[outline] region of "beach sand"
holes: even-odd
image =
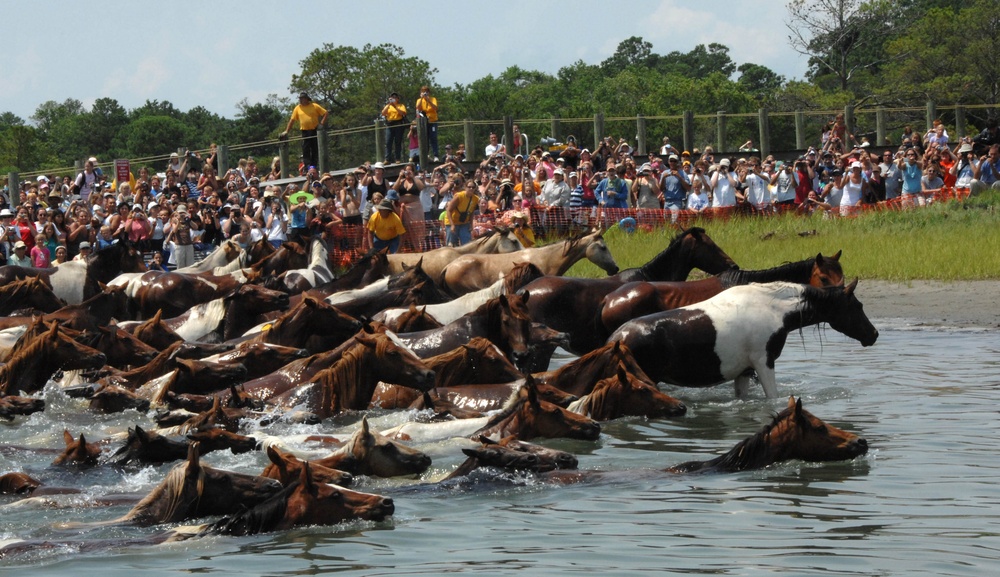
[[[912,281],[900,283],[874,280],[860,280],[857,290],[857,296],[864,306],[866,314],[872,319],[901,319],[915,326],[939,326],[959,328],[980,327],[1000,330],[1000,281]]]

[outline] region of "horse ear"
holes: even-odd
[[[196,476],[200,470],[200,442],[194,441],[188,446],[187,466],[187,470],[186,474],[189,476]]]
[[[845,287],[844,293],[848,295],[852,295],[854,292],[858,283],[858,278],[855,278],[850,284]]]
[[[417,312],[417,308],[415,303],[411,302],[409,306],[409,310],[411,314],[416,314]]]
[[[366,436],[370,435],[370,427],[366,415],[362,418],[361,429],[362,434]]]
[[[842,253],[842,250],[838,250],[833,256],[829,257],[831,260],[835,261],[839,261],[840,257]]]
[[[803,419],[803,413],[802,402],[801,397],[794,401],[794,415],[796,420],[800,420]],[[794,398],[794,397],[790,397],[790,406]]]
[[[787,409],[790,411],[794,411],[796,406],[796,400],[794,396],[790,396],[788,400]]]
[[[267,445],[266,450],[266,454],[270,461],[277,466],[281,466],[284,462],[276,448],[272,445]]]
[[[533,379],[526,379],[525,383],[525,387],[527,394],[527,399],[529,403],[533,406],[537,406],[541,403],[538,398],[536,389],[535,384]]]
[[[144,445],[148,443],[149,439],[149,434],[143,429],[138,425],[133,428],[135,437],[139,440],[140,444]]]
[[[520,293],[520,295],[522,300],[522,304],[526,304],[528,301],[530,297],[530,292],[526,290]]]
[[[617,374],[619,381],[624,384],[628,384],[628,377],[627,372],[623,364],[619,364]]]
[[[817,266],[821,266],[823,264],[824,260],[822,253],[818,253],[816,257],[815,258],[815,263]]]
[[[500,444],[496,441],[494,441],[485,435],[479,435],[477,440],[484,445],[488,446]]]
[[[300,472],[300,484],[304,490],[310,493],[315,493],[316,489],[313,479],[309,462],[307,461],[303,461],[303,465]]]
[[[64,441],[68,449],[75,441],[74,439],[67,429],[64,429]]]
[[[509,303],[507,298],[506,295],[502,294],[498,297],[500,305],[504,307],[509,307]]]

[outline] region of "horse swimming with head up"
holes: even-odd
[[[854,295],[857,279],[845,288],[837,287],[822,288],[783,282],[735,286],[702,303],[636,318],[622,325],[611,336],[607,342],[619,340],[630,348],[642,369],[653,379],[681,386],[704,387],[735,380],[736,396],[743,397],[749,388],[750,370],[755,371],[767,397],[777,397],[774,365],[784,346],[788,333],[796,329],[826,322],[835,330],[860,342],[865,347],[873,345],[878,337],[878,332],[864,313],[862,305]]]

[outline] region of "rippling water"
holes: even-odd
[[[689,416],[676,420],[623,419],[606,424],[600,442],[554,441],[545,443],[578,454],[581,468],[616,472],[593,483],[556,487],[530,479],[477,478],[458,484],[437,485],[425,482],[441,476],[463,460],[454,444],[425,446],[435,465],[422,481],[360,480],[359,489],[391,495],[397,510],[391,521],[304,529],[245,538],[216,537],[160,546],[124,546],[80,552],[87,540],[133,538],[156,530],[108,529],[81,535],[58,529],[59,522],[106,520],[123,514],[130,507],[86,508],[87,497],[57,498],[58,506],[0,503],[0,539],[78,540],[76,544],[0,562],[0,571],[34,575],[112,575],[152,569],[158,574],[201,572],[282,575],[342,572],[358,575],[392,575],[473,572],[494,575],[604,574],[842,575],[986,575],[995,572],[1000,553],[1000,461],[997,457],[1000,332],[916,329],[880,323],[880,341],[868,350],[829,329],[792,335],[776,367],[782,399],[766,400],[757,386],[750,401],[734,402],[731,387],[668,391],[688,403]],[[867,437],[872,450],[852,462],[815,464],[791,462],[754,472],[712,475],[667,475],[654,470],[687,460],[711,458],[758,430],[787,403],[787,395],[802,396],[805,407],[828,422]],[[63,419],[70,430],[97,437],[146,419],[136,414],[99,418],[78,413],[76,402],[49,391],[47,412],[0,427],[3,443],[33,447],[60,447]],[[167,467],[126,474],[105,470],[65,473],[45,466],[54,456],[31,450],[0,455],[3,470],[26,470],[53,485],[93,486],[92,495],[121,491],[143,493],[160,480]],[[215,466],[253,472],[263,469],[263,455],[211,455],[205,459]],[[403,415],[383,415],[379,425],[398,423]],[[326,426],[353,429],[352,418]]]

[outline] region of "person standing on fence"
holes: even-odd
[[[429,146],[433,153],[433,162],[439,162],[438,127],[438,103],[436,98],[431,93],[430,87],[425,85],[421,87],[420,97],[416,102],[416,109],[420,118],[426,122],[426,134]]]
[[[474,214],[479,205],[480,199],[477,193],[478,187],[465,184],[461,190],[455,192],[447,207],[449,225],[446,243],[450,246],[460,246],[471,242],[471,227]]]
[[[304,139],[302,143],[302,152],[305,166],[318,166],[318,158],[317,130],[319,126],[325,126],[328,114],[326,109],[312,101],[308,93],[302,91],[299,95],[299,104],[295,107],[281,138],[287,137],[295,121],[299,122],[300,130]]]
[[[383,107],[381,114],[386,123],[386,148],[385,153],[386,163],[391,164],[398,162],[401,158],[402,143],[405,129],[408,124],[407,109],[400,101],[399,93],[391,92],[387,104]]]

